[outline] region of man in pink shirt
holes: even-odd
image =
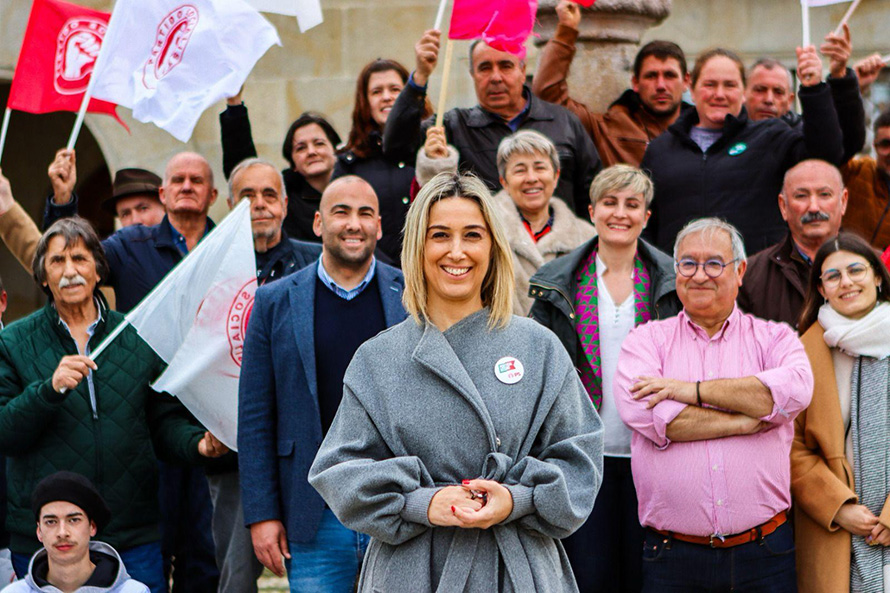
[[[735,303],[747,264],[743,241],[736,228],[718,219],[709,218],[689,222],[677,237],[674,252],[677,293],[685,309],[677,317],[637,326],[623,342],[614,383],[616,405],[623,421],[632,429],[632,471],[639,498],[639,519],[647,529],[643,553],[644,592],[796,592],[793,535],[786,516],[791,504],[789,456],[795,416],[809,404],[813,388],[812,371],[802,346],[792,328],[741,313]]]

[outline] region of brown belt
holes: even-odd
[[[759,540],[773,532],[787,521],[787,511],[782,511],[766,522],[762,524],[743,532],[721,538],[715,535],[703,536],[688,535],[651,528],[656,533],[684,542],[709,546],[713,548],[728,548]]]

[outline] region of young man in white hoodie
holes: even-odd
[[[91,540],[110,518],[110,511],[99,493],[87,478],[72,472],[60,471],[45,478],[35,486],[31,501],[37,523],[37,537],[44,546],[31,559],[26,577],[7,586],[0,593],[148,593],[149,589],[143,584],[130,578],[117,552],[108,544]]]

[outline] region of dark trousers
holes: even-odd
[[[160,462],[160,498],[162,549],[165,573],[169,579],[172,571],[173,584],[172,593],[217,593],[219,574],[215,558],[215,548],[212,536],[212,505],[208,486],[203,467],[182,467]]]
[[[687,543],[647,530],[643,552],[643,593],[796,593],[795,551],[792,526],[786,522],[774,532],[760,540],[725,549],[713,549],[706,545]]]
[[[630,458],[604,457],[603,482],[590,517],[576,533],[562,541],[581,593],[639,593],[642,587],[641,562],[641,553],[644,531],[639,523],[637,498],[631,471]]]

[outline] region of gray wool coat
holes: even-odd
[[[346,372],[341,406],[309,472],[309,480],[345,526],[373,536],[364,561],[359,588],[362,592],[577,592],[568,560],[560,541],[582,525],[591,511],[602,480],[602,424],[561,344],[553,333],[531,320],[514,316],[505,329],[488,330],[488,309],[482,309],[442,332],[432,324],[418,325],[412,318],[381,333],[360,347]],[[427,519],[428,504],[440,487],[479,477],[499,481],[510,490],[514,504],[511,516],[488,530],[432,526]],[[524,376],[511,386],[496,377],[495,364],[504,356],[516,357],[524,367]]]

